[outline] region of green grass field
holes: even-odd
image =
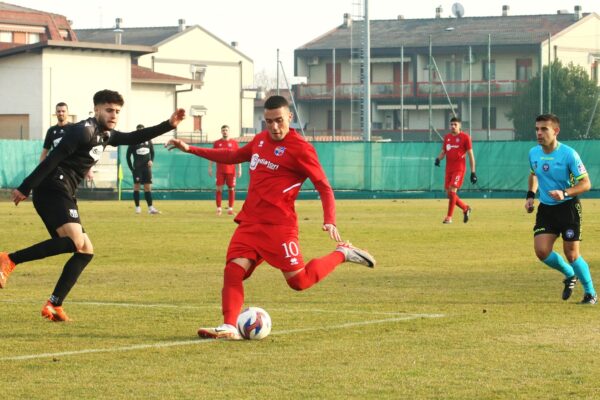
[[[457,217],[452,225],[441,224],[446,208],[446,200],[358,200],[338,202],[338,226],[344,238],[373,253],[379,262],[374,270],[353,264],[343,264],[322,282],[302,293],[288,288],[280,272],[264,263],[245,284],[247,304],[266,308],[273,320],[273,334],[261,341],[223,342],[197,339],[197,327],[221,324],[220,294],[226,246],[235,227],[230,218],[214,216],[213,201],[157,201],[163,215],[134,215],[131,202],[80,202],[83,223],[92,240],[96,254],[64,305],[74,322],[59,324],[43,320],[39,314],[68,256],[59,256],[18,266],[0,296],[0,376],[2,399],[177,399],[229,398],[262,399],[592,399],[600,397],[600,322],[598,306],[578,306],[583,294],[579,284],[571,301],[561,301],[562,277],[535,259],[532,243],[533,216],[525,213],[522,200],[479,200],[469,201],[475,212],[467,225]],[[29,201],[17,207],[5,201],[0,204],[1,250],[13,251],[47,238],[47,233]],[[323,255],[335,246],[320,229],[322,216],[318,201],[299,201],[300,239],[305,260]],[[599,283],[600,200],[584,200],[584,240],[581,249]]]

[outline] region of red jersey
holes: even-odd
[[[242,162],[250,162],[249,171],[250,180],[247,197],[241,210],[234,220],[239,223],[243,222],[278,225],[297,225],[297,217],[294,204],[302,185],[307,178],[314,184],[320,195],[324,212],[324,223],[335,224],[335,204],[332,190],[316,154],[314,147],[292,128],[282,141],[273,141],[266,130],[256,135],[253,140],[238,150],[228,151],[202,148],[190,146],[189,152],[213,161],[234,164]]]
[[[218,149],[222,149],[237,150],[239,147],[238,142],[232,139],[225,139],[221,138],[213,143],[213,148]],[[218,174],[236,174],[236,169],[235,171],[236,166],[233,164],[229,164],[217,163],[216,172]]]
[[[449,133],[445,135],[443,143],[443,151],[445,152],[446,160],[446,171],[465,171],[466,167],[465,156],[468,151],[472,149],[472,144],[470,136],[461,131],[456,135]]]

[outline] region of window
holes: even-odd
[[[336,110],[335,115],[335,127],[336,131],[341,129],[341,126],[342,114],[341,110]],[[328,114],[327,129],[330,131],[334,130],[333,129],[333,114],[332,110],[328,110]]]
[[[13,33],[11,32],[0,31],[0,42],[8,43],[12,43],[13,41]]]
[[[28,43],[31,44],[37,43],[40,42],[40,34],[38,33],[28,33]]]
[[[532,59],[516,59],[516,80],[530,80],[532,76]]]
[[[489,127],[491,129],[496,129],[497,127],[496,122],[496,107],[491,107],[490,110],[490,119],[491,123]],[[488,129],[488,108],[483,106],[482,111],[482,129]]]
[[[490,60],[489,63],[490,69],[489,73],[491,74],[488,77],[488,61],[484,60],[482,63],[482,74],[483,80],[495,80],[496,78],[496,71],[495,60]]]
[[[326,66],[326,78],[327,86],[328,90],[333,88],[334,73],[335,71],[335,85],[338,86],[341,82],[341,64],[336,62],[335,66],[335,70],[334,72],[334,67],[332,63],[327,63]]]
[[[450,61],[446,61],[446,70],[445,81],[461,81],[462,79],[462,61],[452,61],[448,60]]]

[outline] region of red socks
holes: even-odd
[[[310,288],[310,287],[324,278],[335,269],[336,266],[344,262],[345,258],[344,254],[338,251],[333,251],[332,253],[320,258],[311,260],[308,264],[305,265],[305,268],[295,275],[287,280],[288,285],[293,289],[298,291]]]
[[[237,322],[237,318],[243,305],[244,299],[244,291],[243,282],[246,272],[242,267],[235,263],[229,261],[224,270],[224,283],[222,291],[222,311],[224,318],[224,323],[235,326]]]
[[[229,208],[233,208],[235,197],[235,190],[233,189],[229,189],[228,194],[228,204]]]
[[[221,208],[222,200],[222,191],[216,191],[216,206],[219,208]]]

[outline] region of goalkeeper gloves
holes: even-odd
[[[477,182],[477,177],[475,172],[472,172],[470,178],[470,180],[472,184],[476,184]]]
[[[438,158],[436,158],[434,164],[437,168],[438,167],[440,166],[440,159]]]

